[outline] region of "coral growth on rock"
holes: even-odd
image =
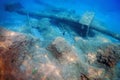
[[[19,67],[22,63],[26,54],[27,54],[28,50],[28,48],[27,50],[28,46],[30,46],[30,40],[27,39],[27,36],[25,36],[22,34],[6,30],[7,29],[0,28],[0,80],[26,80],[25,73],[22,73],[19,68]]]
[[[120,45],[111,43],[107,44],[102,44],[96,45],[92,43],[91,45],[89,41],[79,38],[77,38],[74,44],[69,43],[65,38],[61,37],[56,37],[47,47],[43,47],[41,46],[45,43],[40,44],[40,40],[38,40],[35,38],[29,35],[19,33],[0,28],[0,80],[110,80],[118,79],[120,77],[116,75],[118,69],[117,64],[119,62],[120,56]],[[93,42],[96,43],[98,42]]]
[[[97,59],[98,63],[100,63],[106,66],[111,68],[115,66],[117,64],[120,59],[120,55],[119,52],[120,54],[120,49],[119,45],[111,44],[106,44],[104,47],[104,45],[98,49],[97,54]]]

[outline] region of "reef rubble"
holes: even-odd
[[[118,75],[120,66],[119,68],[118,64],[120,60],[120,45],[115,43],[110,42],[106,43],[102,42],[98,45],[91,45],[95,43],[94,41],[92,44],[87,44],[92,41],[88,40],[84,40],[80,38],[77,38],[75,43],[74,44],[70,44],[64,37],[56,37],[50,44],[45,47],[42,46],[44,43],[30,35],[25,34],[12,31],[2,28],[0,28],[0,80],[113,80],[120,79],[120,76]]]

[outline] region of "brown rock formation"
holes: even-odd
[[[97,59],[98,63],[100,63],[106,66],[111,68],[115,66],[116,64],[120,59],[120,53],[119,55],[120,51],[120,46],[118,45],[110,44],[106,44],[108,45],[102,45],[102,47],[100,47],[97,53],[99,53],[97,55]]]
[[[24,59],[27,49],[26,46],[29,45],[30,45],[29,42],[25,36],[19,33],[14,32],[6,30],[7,29],[0,28],[0,80],[26,80],[25,76],[23,74],[20,70],[19,67]]]

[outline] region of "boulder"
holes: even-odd
[[[33,41],[29,38],[28,40],[28,37],[22,34],[15,32],[11,31],[1,28],[0,29],[0,73],[1,77],[0,75],[0,80],[26,80],[26,76],[25,76],[26,74],[20,71],[19,67],[22,63],[24,61],[25,55],[28,53],[26,52],[30,52],[28,50],[28,46],[31,46],[31,41]]]
[[[105,45],[106,44],[103,45],[98,49],[96,57],[97,57],[97,62],[107,67],[112,68],[117,64],[120,59],[120,53],[119,55],[120,51],[120,46],[119,45],[111,44],[107,44]]]

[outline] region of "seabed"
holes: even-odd
[[[10,24],[9,27],[1,26],[0,29],[0,80],[119,80],[120,78],[120,64],[119,66],[120,60],[120,44],[119,42],[120,38],[119,34],[114,33],[104,28],[103,29],[104,25],[97,21],[94,17],[95,16],[94,12],[85,12],[81,17],[76,15],[73,11],[68,11],[59,9],[51,10],[47,10],[42,13],[33,12],[25,11],[23,7],[19,7],[22,6],[18,3],[14,3],[16,4],[7,4],[5,8],[9,13],[15,12],[18,15],[25,16],[26,20],[23,25],[19,27],[20,26],[12,27]],[[14,7],[17,5],[17,8]],[[112,39],[114,38],[115,40]]]

